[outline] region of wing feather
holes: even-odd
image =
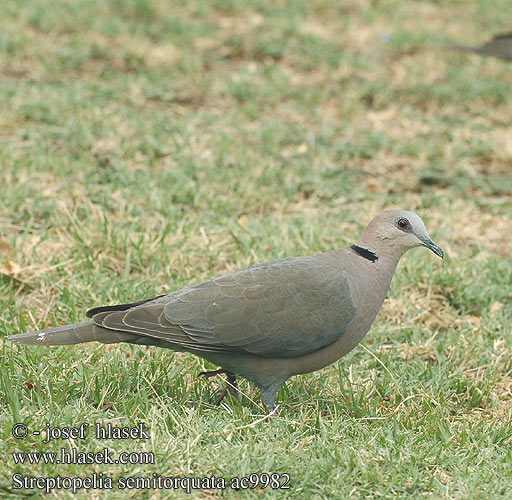
[[[150,337],[173,344],[187,350],[203,350],[219,352],[243,352],[272,357],[285,357],[296,356],[312,352],[332,343],[342,335],[354,317],[356,311],[352,298],[350,281],[340,265],[320,256],[293,258],[264,263],[163,296],[144,301],[118,306],[96,308],[91,310],[93,320],[98,327]]]

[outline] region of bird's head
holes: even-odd
[[[359,239],[358,244],[362,246],[373,247],[376,251],[388,249],[393,251],[400,256],[411,248],[419,246],[424,246],[428,248],[438,256],[444,259],[444,253],[442,249],[432,241],[422,220],[418,215],[412,212],[400,210],[389,210],[381,213],[374,218],[368,225]]]

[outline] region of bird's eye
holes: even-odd
[[[408,220],[404,218],[402,218],[397,221],[397,225],[399,229],[404,230],[408,228],[409,224]]]

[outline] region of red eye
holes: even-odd
[[[402,218],[397,221],[397,225],[400,229],[405,230],[409,225],[408,219]]]

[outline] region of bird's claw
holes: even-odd
[[[216,404],[219,405],[226,396],[228,392],[236,399],[240,402],[240,398],[235,375],[224,369],[218,369],[220,370],[208,371],[199,372],[198,377],[210,378],[217,375],[222,374],[227,374],[227,382],[225,386],[216,390]]]
[[[218,388],[215,393],[216,395],[216,405],[220,404],[229,392],[236,400],[240,401],[240,397],[238,389],[236,380],[236,376],[224,370],[220,370],[213,372],[202,372],[200,375],[207,377],[211,377],[220,373],[227,373],[228,375],[226,385]]]
[[[226,387],[222,387],[218,388],[215,392],[216,398],[215,404],[217,405],[221,405],[220,404],[223,400],[227,394],[227,387],[225,386]]]

